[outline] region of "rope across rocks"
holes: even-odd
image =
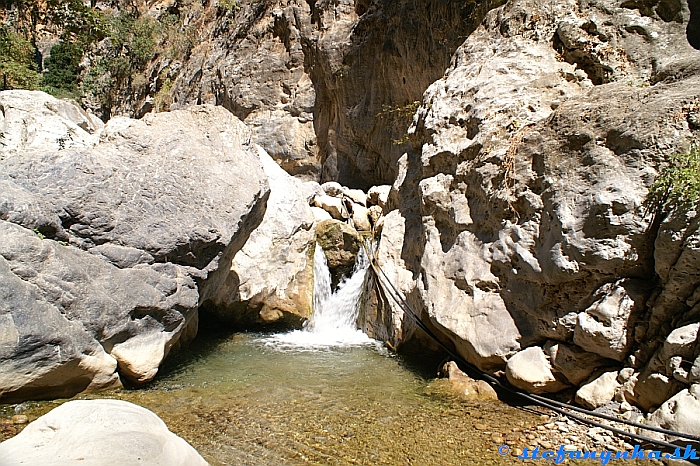
[[[700,437],[684,433],[638,423],[595,412],[549,399],[541,396],[524,392],[506,384],[497,378],[482,371],[468,362],[440,340],[430,328],[426,326],[408,304],[378,264],[370,244],[366,239],[364,246],[370,261],[370,266],[379,284],[386,295],[390,297],[415,324],[433,340],[458,363],[491,384],[532,403],[549,409],[560,414],[582,423],[601,428],[632,439],[671,449],[676,449],[677,445],[638,434],[592,420],[570,411],[575,411],[592,417],[621,423],[633,427],[690,440],[696,442],[700,442]]]

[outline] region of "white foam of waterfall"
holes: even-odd
[[[351,276],[342,280],[335,291],[331,291],[331,277],[325,254],[317,243],[314,254],[314,285],[313,314],[303,330],[298,330],[270,337],[265,341],[273,346],[294,349],[314,349],[343,346],[353,346],[377,343],[356,327],[361,297],[369,262],[363,248],[358,252],[355,265]]]

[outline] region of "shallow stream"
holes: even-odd
[[[549,417],[527,409],[518,409],[501,402],[465,400],[449,389],[449,382],[433,378],[440,361],[414,358],[410,361],[395,355],[354,327],[368,262],[361,252],[352,275],[332,292],[330,273],[322,250],[317,246],[314,260],[315,280],[314,313],[304,329],[283,333],[201,333],[189,347],[166,360],[155,380],[146,387],[132,390],[121,389],[85,396],[81,398],[117,398],[141,405],[156,413],[172,431],[188,441],[212,465],[284,466],[289,465],[418,465],[433,466],[506,464],[523,464],[523,460],[507,454],[500,456],[497,448],[505,442],[512,446],[535,440]],[[13,406],[0,406],[0,441],[16,434],[21,427],[14,424],[13,415],[26,415],[30,422],[66,400],[31,402]]]
[[[144,406],[159,415],[173,432],[186,439],[213,465],[422,465],[523,464],[519,459],[498,456],[493,434],[510,434],[514,428],[528,427],[541,422],[540,416],[497,402],[466,402],[452,396],[440,381],[431,381],[431,374],[371,342],[356,346],[305,348],[287,344],[276,335],[247,333],[228,335],[203,335],[188,348],[167,361],[153,384],[139,390],[118,390],[92,395],[84,398],[118,398]],[[62,401],[23,404],[17,410],[34,419]],[[0,416],[5,418],[14,413],[6,406]],[[427,367],[434,368],[439,361],[428,361]]]

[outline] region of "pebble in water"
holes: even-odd
[[[13,415],[11,419],[12,424],[17,425],[23,425],[28,423],[28,416],[24,415]]]

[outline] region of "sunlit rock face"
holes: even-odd
[[[36,398],[68,397],[85,390],[105,388],[119,383],[118,374],[133,384],[151,381],[168,352],[193,338],[197,332],[199,304],[217,292],[229,272],[232,259],[261,222],[270,188],[259,157],[251,145],[249,129],[222,107],[204,106],[169,113],[151,114],[140,120],[118,117],[104,125],[78,107],[40,92],[7,91],[0,93],[2,133],[6,142],[0,152],[0,289],[0,400],[6,403]]]
[[[425,89],[443,74],[455,50],[480,23],[486,11],[502,4],[503,0],[468,2],[434,0],[328,1],[284,0],[240,1],[233,7],[222,6],[217,2],[198,2],[184,0],[176,2],[134,2],[141,12],[155,18],[176,13],[183,24],[195,30],[195,45],[186,53],[161,53],[147,65],[140,82],[126,83],[113,99],[109,114],[139,117],[157,107],[155,95],[169,83],[168,99],[171,109],[206,103],[224,106],[252,128],[253,137],[288,173],[307,180],[325,181],[334,180],[346,185],[366,189],[373,185],[391,183],[396,175],[396,162],[407,146],[406,130]],[[108,12],[112,5],[103,5]]]
[[[690,368],[674,368],[673,362],[654,365],[652,355],[673,329],[698,319],[697,212],[654,217],[641,206],[649,188],[670,154],[689,152],[700,130],[696,120],[700,107],[700,56],[688,41],[690,11],[686,2],[641,6],[631,2],[559,2],[547,4],[525,1],[509,3],[488,13],[485,20],[456,51],[444,76],[427,88],[408,133],[411,147],[400,160],[388,204],[378,257],[420,316],[452,342],[463,357],[485,370],[497,371],[521,351],[545,345],[545,363],[554,379],[566,373],[577,385],[589,382],[574,360],[594,361],[598,368],[629,366],[639,379],[636,390],[646,393],[643,380],[667,380],[668,397],[683,386],[673,374],[689,374]],[[418,337],[397,308],[390,317],[383,318],[387,336],[399,336],[397,345]],[[549,351],[560,342],[567,355]],[[403,230],[398,240],[387,224]],[[647,400],[645,410],[658,405],[660,400]],[[636,399],[634,386],[627,385],[630,400]]]

